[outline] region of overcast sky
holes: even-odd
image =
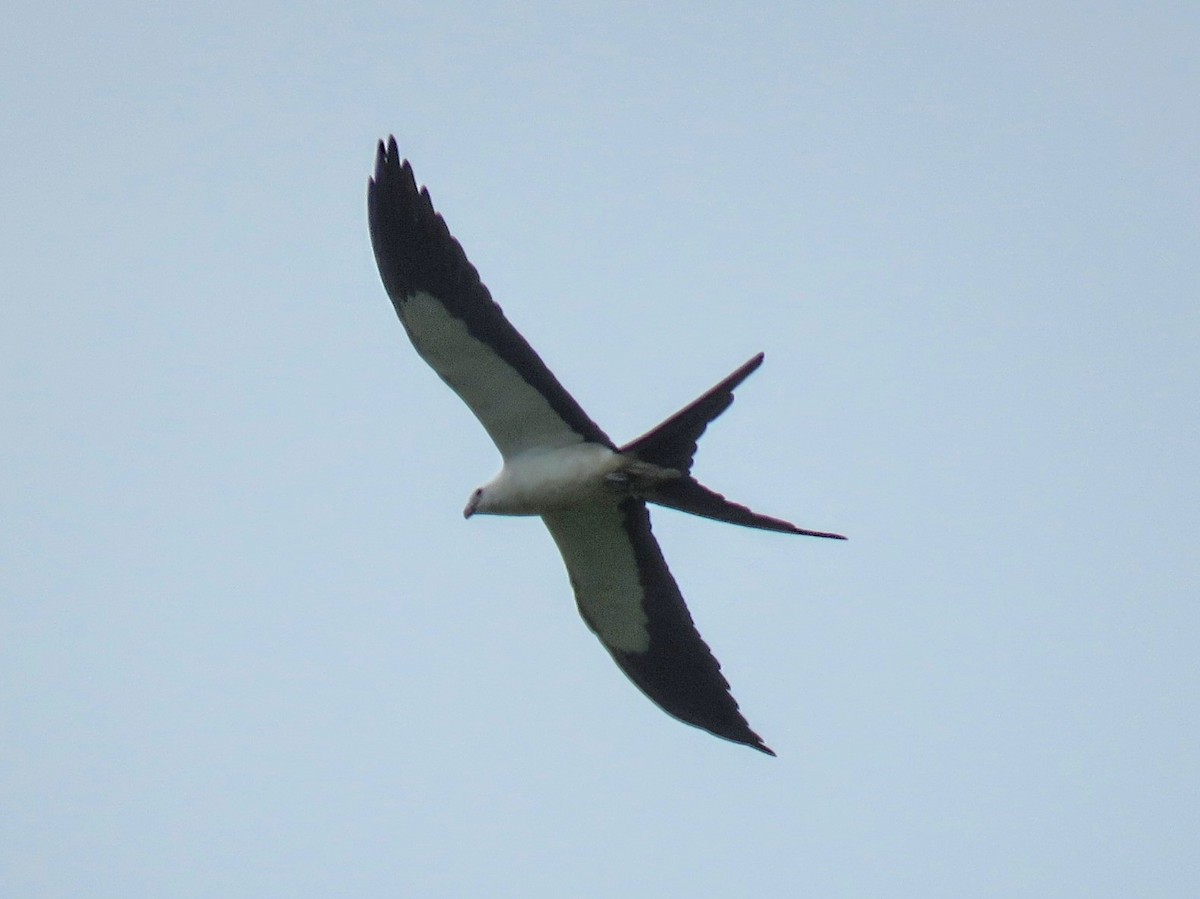
[[[637,896],[1192,896],[1200,894],[1200,401],[1200,8],[1193,3],[642,4],[16,4],[0,31],[0,422],[0,894],[16,897]],[[667,717],[637,693],[579,619],[561,560],[536,519],[461,518],[466,496],[500,465],[485,432],[411,349],[378,280],[367,234],[365,192],[377,139],[392,133],[505,312],[593,417],[619,442],[639,435],[762,349],[767,360],[705,437],[695,473],[729,497],[807,527],[847,533],[847,544],[746,531],[657,509],[654,532],[747,717],[779,759],[719,740]]]

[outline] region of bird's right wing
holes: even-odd
[[[588,440],[613,448],[612,442],[562,386],[523,337],[509,323],[433,205],[427,189],[418,191],[410,164],[401,161],[393,137],[385,145],[380,141],[374,175],[369,184],[368,198],[371,238],[380,274],[399,317],[419,354],[471,409],[506,458],[534,447],[561,447]]]

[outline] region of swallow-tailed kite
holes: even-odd
[[[581,616],[627,676],[659,707],[683,722],[774,756],[743,717],[717,662],[697,630],[651,530],[647,502],[709,518],[770,531],[842,539],[840,535],[807,530],[730,502],[690,476],[698,439],[709,424],[733,402],[733,390],[762,363],[763,354],[755,356],[690,405],[638,439],[619,447],[593,422],[501,312],[424,189],[418,191],[410,163],[400,160],[394,138],[379,144],[375,172],[369,184],[369,219],[373,248],[383,283],[416,351],[470,408],[501,452],[504,467],[493,480],[473,492],[463,514],[540,515],[562,554]]]

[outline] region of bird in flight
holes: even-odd
[[[744,719],[713,654],[699,634],[652,531],[647,502],[712,519],[770,531],[837,539],[842,535],[802,529],[786,521],[753,512],[700,484],[691,474],[697,443],[709,423],[732,404],[734,389],[764,361],[761,352],[685,408],[639,438],[619,447],[594,423],[502,313],[433,204],[427,188],[418,190],[410,163],[400,159],[394,137],[378,146],[375,171],[368,188],[370,235],[383,284],[416,351],[469,407],[502,454],[503,464],[498,476],[472,493],[463,514],[541,516],[562,556],[581,616],[627,677],[667,714],[717,736],[774,755]]]

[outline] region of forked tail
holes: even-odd
[[[786,521],[757,513],[744,506],[732,502],[701,484],[690,476],[699,439],[709,424],[732,404],[734,390],[762,363],[764,356],[759,353],[695,401],[644,435],[620,448],[620,452],[657,466],[679,472],[682,476],[658,481],[638,492],[641,498],[649,502],[712,519],[759,529],[834,539],[847,539],[839,534],[802,529]]]

